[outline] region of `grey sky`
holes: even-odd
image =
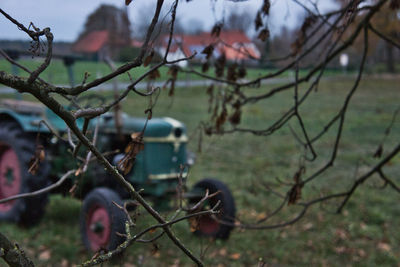
[[[55,37],[55,41],[74,41],[83,27],[87,16],[103,3],[112,4],[120,7],[124,7],[124,0],[34,0],[0,0],[0,7],[5,11],[25,25],[28,26],[31,21],[39,28],[50,27]],[[216,20],[220,20],[224,14],[223,10],[247,10],[253,13],[261,6],[263,0],[250,0],[238,3],[234,3],[224,0],[195,0],[188,2],[181,0],[178,9],[178,15],[184,24],[194,20],[202,21],[203,26],[209,29],[214,24]],[[290,0],[272,0],[271,15],[268,21],[272,33],[277,30],[283,25],[292,27],[299,23],[298,19],[301,8]],[[24,33],[20,31],[11,23],[2,16],[0,16],[0,39],[28,39]],[[130,20],[133,24],[133,31],[134,31],[135,19],[144,17],[140,15],[150,4],[157,2],[154,0],[133,0],[128,8]],[[332,7],[331,0],[324,0],[322,1],[314,0],[320,3],[321,9],[325,10]],[[170,6],[171,0],[166,0],[166,6]],[[215,13],[212,11],[214,6]],[[252,24],[248,27],[254,27]]]

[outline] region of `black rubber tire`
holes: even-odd
[[[123,207],[123,202],[118,194],[114,191],[108,188],[103,187],[99,187],[91,191],[85,198],[82,205],[80,219],[80,224],[81,236],[84,246],[90,251],[97,252],[99,249],[93,249],[90,238],[89,237],[88,218],[90,212],[93,207],[100,206],[106,210],[108,217],[110,221],[110,234],[108,237],[108,243],[100,248],[106,251],[114,250],[120,244],[125,241],[125,238],[118,234],[126,234],[125,228],[125,224],[127,220],[127,216],[124,211],[123,211],[112,203],[114,202],[119,205]]]
[[[45,160],[41,163],[38,171],[35,176],[28,172],[30,160],[35,153],[36,145],[36,138],[33,136],[23,132],[20,126],[16,122],[10,121],[2,121],[0,124],[0,142],[12,148],[18,157],[21,176],[21,182],[19,194],[26,193],[38,190],[48,185],[47,176],[50,168],[48,162]],[[27,227],[32,226],[39,223],[45,212],[46,205],[48,201],[48,194],[45,193],[35,197],[32,197],[15,200],[11,209],[7,211],[0,211],[0,221],[5,221],[14,222]]]
[[[228,187],[222,182],[218,180],[212,179],[203,179],[194,185],[194,190],[204,190],[208,189],[210,194],[220,191],[216,196],[209,200],[210,207],[214,206],[219,200],[221,202],[218,208],[220,212],[217,216],[219,220],[229,223],[227,224],[218,223],[219,229],[211,233],[205,233],[199,228],[193,233],[203,236],[211,237],[219,239],[228,239],[232,230],[233,230],[234,226],[228,224],[233,224],[235,220],[236,208],[235,204],[234,199]],[[199,201],[199,199],[197,199],[191,202],[195,203]]]

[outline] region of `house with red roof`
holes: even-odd
[[[106,30],[101,30],[99,31],[92,31],[78,39],[73,45],[72,49],[74,52],[82,54],[92,59],[101,59],[105,57],[105,55],[109,53],[109,49],[108,45],[109,39],[109,32]]]
[[[92,31],[82,36],[73,44],[72,49],[75,52],[80,54],[93,60],[103,60],[107,56],[111,56],[116,55],[121,48],[130,46],[135,47],[140,46],[140,42],[132,40],[128,43],[122,38],[113,33],[106,30],[100,30],[96,31]]]
[[[253,59],[257,60],[262,56],[260,52],[251,40],[243,32],[235,30],[236,31],[222,31],[218,37],[208,32],[204,32],[196,35],[188,35],[182,34],[174,35],[170,48],[170,52],[167,60],[174,60],[192,55],[196,50],[197,54],[195,59],[201,61],[205,61],[205,55],[201,53],[206,46],[212,44],[214,48],[213,55],[215,57],[225,54],[226,59],[230,61],[245,61]],[[166,50],[169,36],[165,35],[158,46],[158,51],[160,54],[164,54]],[[182,65],[186,65],[187,61],[182,61]]]

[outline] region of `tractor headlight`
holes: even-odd
[[[175,128],[174,131],[174,136],[177,138],[181,137],[183,133],[183,132],[182,128]]]

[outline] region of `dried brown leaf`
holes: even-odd
[[[263,42],[267,40],[269,38],[270,34],[269,30],[268,28],[264,28],[264,29],[259,32],[261,33],[259,33],[257,38],[263,41]]]
[[[240,109],[236,109],[234,113],[230,116],[229,120],[232,125],[236,125],[240,124],[241,118],[241,111]]]
[[[376,158],[381,158],[383,153],[383,147],[381,143],[378,148],[374,154],[373,157]]]
[[[263,26],[263,22],[262,20],[261,13],[259,10],[259,13],[258,11],[254,22],[255,24],[255,29],[257,32],[259,28]]]
[[[382,251],[389,252],[390,252],[392,248],[391,247],[388,243],[383,242],[379,242],[377,246],[378,249]]]
[[[209,136],[213,135],[212,134],[212,127],[204,127],[204,133]]]
[[[213,27],[211,32],[211,36],[219,37],[221,30],[223,25],[220,23],[216,23]]]
[[[301,184],[295,184],[289,192],[289,196],[288,205],[296,204],[298,200],[302,199],[301,198],[301,190],[303,185]]]
[[[221,132],[223,124],[226,122],[228,114],[226,107],[223,107],[223,108],[220,115],[218,117],[216,121],[216,130],[219,132]]]
[[[138,133],[133,133],[131,136],[132,140],[128,144],[126,148],[125,149],[125,156],[119,161],[117,165],[118,169],[122,171],[125,175],[129,173],[133,166],[135,162],[136,157],[139,152],[144,149],[143,135],[142,131]]]
[[[148,79],[150,80],[154,80],[161,77],[160,73],[158,69],[156,69],[152,71],[148,74]]]
[[[43,146],[42,145],[38,145],[36,146],[35,155],[30,159],[28,172],[33,175],[36,175],[39,169],[40,165],[40,163],[44,161],[45,159],[45,151]]]
[[[291,44],[292,53],[293,55],[297,55],[302,49],[303,42],[304,38],[305,37],[301,34],[302,35],[298,37],[295,41],[295,42]]]
[[[172,77],[175,81],[177,78],[177,76],[179,71],[179,67],[176,65],[172,65],[169,69],[167,74],[172,76]]]
[[[48,249],[47,249],[43,251],[39,254],[39,257],[38,255],[39,260],[46,261],[50,260],[51,256],[51,251]]]
[[[202,71],[203,73],[208,71],[209,69],[209,64],[207,60],[202,66]]]
[[[301,27],[301,32],[304,34],[306,34],[306,31],[311,27],[317,22],[317,17],[315,15],[311,15],[311,16],[306,17]]]
[[[152,49],[147,57],[145,58],[143,66],[146,67],[150,64],[153,58],[155,53],[154,50],[155,49]]]
[[[229,258],[234,259],[232,260],[237,260],[241,258],[241,254],[239,253],[234,253],[230,255]]]
[[[199,224],[199,222],[197,218],[195,217],[190,217],[188,220],[190,228],[190,232],[192,232],[192,233],[198,230]]]
[[[243,78],[247,75],[247,71],[245,67],[242,65],[241,65],[238,70],[238,78]]]
[[[208,59],[212,56],[214,49],[214,47],[211,43],[210,45],[206,46],[201,53],[206,55],[206,59]]]
[[[236,81],[237,79],[237,72],[236,70],[238,66],[235,62],[234,64],[230,65],[227,70],[227,80],[232,81]]]
[[[263,5],[261,9],[262,11],[265,15],[269,15],[270,7],[271,5],[269,0],[264,0]]]
[[[222,53],[217,59],[215,62],[214,67],[215,65],[215,73],[217,77],[221,77],[223,76],[225,67],[226,59],[225,53]]]
[[[168,95],[168,96],[172,97],[174,95],[175,85],[175,80],[171,80],[171,84],[170,89]]]

